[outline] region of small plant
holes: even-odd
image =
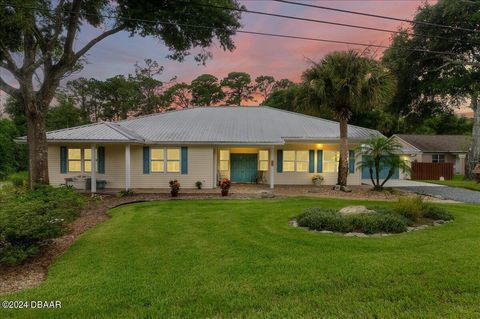
[[[449,221],[454,219],[453,215],[451,215],[448,211],[443,208],[435,206],[431,206],[429,205],[427,206],[426,206],[423,213],[423,217],[428,218],[434,220],[440,220]]]
[[[178,180],[172,180],[168,182],[171,190],[170,192],[172,197],[177,197],[180,189],[180,182],[179,184]]]
[[[130,196],[133,196],[134,194],[134,192],[133,191],[129,189],[130,190],[126,190],[118,191],[120,192],[116,193],[116,197],[119,198]]]
[[[312,176],[312,181],[315,186],[320,186],[322,185],[324,181],[324,177],[322,175],[316,174]]]
[[[195,184],[195,185],[197,188],[198,189],[202,189],[203,183],[201,181],[197,181]]]
[[[231,186],[231,182],[230,179],[226,178],[223,178],[219,185],[221,189],[221,192],[222,196],[228,196],[229,190]]]
[[[403,216],[408,219],[414,222],[418,221],[423,216],[423,212],[426,206],[420,196],[413,197],[400,197],[396,203],[393,206],[394,211],[398,214]]]

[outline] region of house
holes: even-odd
[[[464,175],[465,165],[465,158],[471,143],[471,136],[459,135],[414,135],[396,134],[398,135],[391,136],[405,148],[410,149],[411,158],[411,162],[430,163],[454,163],[454,173]]]
[[[201,181],[205,187],[215,187],[221,178],[228,177],[235,183],[249,183],[258,182],[268,184],[272,188],[276,185],[287,184],[294,185],[311,184],[313,174],[322,174],[326,185],[335,185],[337,178],[339,151],[339,126],[337,122],[264,106],[252,107],[212,106],[187,109],[155,114],[114,122],[103,122],[54,131],[47,133],[50,184],[59,185],[76,176],[85,175],[92,179],[92,191],[96,190],[98,180],[107,181],[107,188],[140,190],[144,189],[167,188],[170,180],[177,179],[183,188],[194,188],[197,181]],[[373,136],[382,136],[378,131],[349,125],[349,185],[361,185],[362,173],[354,168],[360,156],[354,151],[360,144]]]

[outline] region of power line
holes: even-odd
[[[87,13],[83,12],[81,14],[96,16],[108,19],[150,23],[179,26],[184,27],[200,28],[214,30],[221,30],[238,33],[245,34],[266,36],[291,39],[312,41],[315,42],[319,42],[341,44],[378,48],[383,49],[394,48],[402,50],[436,54],[454,56],[458,56],[457,53],[445,51],[440,51],[418,48],[408,48],[396,46],[391,46],[376,44],[369,44],[358,42],[347,41],[299,36],[293,35],[272,33],[246,30],[233,30],[226,28],[213,27],[209,26],[183,23],[165,21],[134,18],[119,17],[111,15]],[[33,10],[54,12],[57,10],[51,9],[34,7],[14,4],[0,4],[0,6],[21,8]],[[62,10],[63,12],[72,14],[73,13],[79,13],[69,10]]]
[[[260,15],[267,16],[310,22],[333,25],[352,28],[374,31],[385,32],[395,34],[406,34],[410,36],[414,36],[414,33],[407,31],[403,31],[386,29],[346,23],[335,22],[324,20],[315,19],[293,16],[281,14],[264,12],[260,11],[222,6],[212,4],[194,3],[185,3],[185,4],[198,6],[203,7],[207,7],[227,10]],[[480,42],[465,42],[464,40],[432,35],[433,36],[420,36],[426,38],[433,38],[441,40],[455,41],[464,43],[475,44],[480,44]],[[308,6],[312,6],[317,7],[317,6],[306,4],[301,4],[296,2],[286,1],[289,3]],[[281,0],[279,0],[279,2],[284,2]]]
[[[294,1],[284,0],[272,0],[274,1],[289,4],[320,9],[352,14],[390,20],[402,22],[407,22],[407,23],[424,25],[436,27],[445,28],[453,30],[465,31],[478,33],[478,30],[471,29],[452,26],[433,23],[428,22],[411,20],[381,15],[367,13],[343,9],[329,7],[317,5],[309,3],[302,3]]]

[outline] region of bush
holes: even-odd
[[[298,225],[302,227],[307,227],[313,230],[325,230],[341,232],[361,232],[369,234],[382,232],[391,233],[396,233],[405,232],[407,229],[407,223],[405,219],[394,214],[388,213],[378,213],[360,214],[344,216],[334,210],[318,208],[311,208],[306,210],[300,215],[297,218]]]
[[[452,220],[455,218],[448,211],[443,208],[435,206],[431,206],[430,205],[426,206],[423,213],[423,217],[428,218],[434,220],[443,220],[447,221]]]
[[[18,264],[39,251],[40,247],[50,240],[63,234],[66,230],[66,225],[77,217],[80,209],[83,204],[83,198],[71,188],[67,187],[54,188],[50,186],[39,186],[32,190],[29,190],[11,197],[5,196],[6,200],[0,204],[0,264],[10,265]]]
[[[21,187],[28,184],[28,172],[21,171],[23,172],[19,172],[11,174],[8,176],[7,181],[11,182],[14,187]]]
[[[413,197],[400,197],[397,202],[393,205],[393,209],[396,213],[405,217],[414,222],[418,221],[423,215],[423,212],[425,208],[425,204],[420,196]]]

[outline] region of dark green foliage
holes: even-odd
[[[353,215],[343,216],[335,210],[324,209],[320,208],[311,208],[306,210],[296,218],[299,226],[308,228],[314,230],[326,230],[340,232],[361,232],[369,234],[382,232],[389,233],[398,233],[406,231],[407,223],[403,218],[394,214],[384,213],[359,214]]]
[[[134,194],[135,193],[131,190],[123,190],[116,193],[116,197],[120,198],[122,197],[133,196]]]
[[[16,144],[13,139],[19,136],[19,132],[15,126],[14,122],[8,119],[0,119],[0,180],[4,179],[10,174],[18,170],[25,169],[26,163],[26,149],[24,145]]]
[[[434,220],[440,220],[449,221],[454,219],[453,215],[449,213],[446,209],[440,207],[428,205],[424,208],[423,215],[424,218],[428,218]]]
[[[55,130],[77,126],[88,123],[84,121],[82,110],[74,106],[73,101],[63,94],[58,96],[58,100],[59,104],[48,111],[46,120],[47,130]]]
[[[221,88],[218,78],[210,74],[203,74],[192,80],[191,85],[190,85],[192,97],[191,101],[193,105],[200,106],[207,106],[219,103],[225,96]]]
[[[83,198],[71,188],[67,187],[54,188],[50,186],[39,186],[34,189],[25,192],[13,188],[3,192],[0,198],[0,264],[8,265],[19,264],[29,257],[37,253],[42,245],[46,244],[50,240],[63,234],[66,230],[66,225],[77,217],[80,209],[83,204]]]
[[[10,174],[7,179],[14,187],[22,187],[28,184],[28,172],[24,171],[20,171],[22,172],[18,172]]]
[[[222,79],[221,84],[222,87],[226,88],[225,94],[226,98],[226,104],[231,105],[241,105],[242,101],[251,101],[254,99],[252,95],[255,89],[251,82],[251,77],[248,73],[242,72],[230,72],[226,77]]]

